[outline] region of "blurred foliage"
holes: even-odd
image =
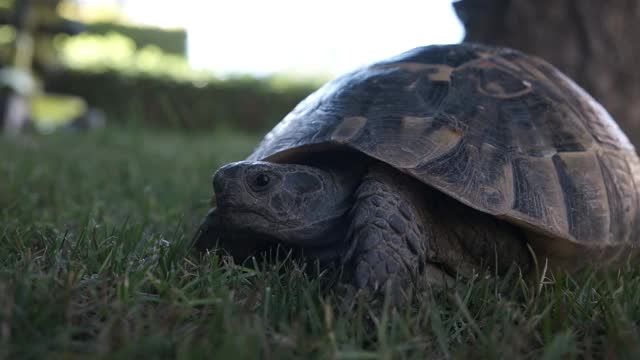
[[[292,83],[284,87],[280,79],[258,79],[249,77],[197,82],[189,81],[178,81],[169,77],[152,76],[148,73],[127,73],[110,70],[102,72],[93,72],[78,70],[67,71],[48,74],[45,79],[48,91],[69,93],[83,96],[89,104],[104,110],[109,121],[169,128],[198,129],[232,129],[253,132],[263,132],[272,127],[301,100],[316,88],[313,83]]]
[[[187,32],[183,29],[162,29],[154,27],[128,25],[109,22],[99,22],[97,23],[90,23],[86,24],[87,33],[104,35],[115,32],[123,35],[133,40],[138,47],[142,48],[149,45],[154,45],[166,52],[178,55],[186,55]]]
[[[176,54],[174,50],[184,46],[184,32],[171,30],[153,29],[156,34],[142,41],[139,33],[123,33],[127,27],[103,24],[89,24],[89,31],[97,29],[105,34],[87,32],[72,36],[64,34],[40,37],[36,50],[36,55],[44,49],[52,56],[36,56],[46,92],[81,96],[90,106],[104,110],[109,122],[136,124],[159,127],[189,129],[230,129],[254,132],[264,132],[273,126],[289,112],[297,103],[314,90],[326,79],[301,79],[284,75],[260,78],[242,75],[221,79],[208,71],[192,69],[184,55]],[[14,36],[13,27],[0,27],[0,57],[9,48]]]
[[[183,56],[168,53],[153,45],[139,47],[130,37],[114,32],[103,35],[85,33],[76,36],[58,35],[53,41],[65,70],[45,73],[44,78],[47,91],[78,95],[86,99],[89,104],[104,110],[110,122],[140,123],[149,126],[192,129],[228,128],[252,132],[263,132],[273,126],[301,100],[320,85],[325,79],[296,79],[282,75],[265,78],[256,78],[249,76],[237,76],[221,80],[208,71],[192,69]]]
[[[130,18],[122,2],[117,0],[96,0],[80,2],[75,0],[60,0],[56,10],[62,18],[73,20],[84,24],[87,33],[103,35],[113,32],[121,34],[133,40],[137,46],[141,48],[150,45],[154,45],[169,53],[179,55],[186,55],[187,47],[187,31],[182,27],[170,28],[140,23]]]
[[[57,7],[57,12],[62,16],[66,18],[71,19],[85,23],[112,22],[122,23],[127,21],[126,15],[123,10],[118,1],[91,0],[90,1],[62,0]]]
[[[0,25],[0,63],[8,62],[8,60],[12,53],[12,44],[15,40],[16,36],[16,31],[14,27],[10,25]]]
[[[170,54],[155,45],[138,46],[134,40],[129,37],[117,32],[109,32],[103,35],[84,33],[76,36],[60,35],[56,36],[54,44],[64,65],[72,69],[96,73],[108,71],[120,72],[124,75],[135,75],[142,74],[151,76],[168,77],[177,80],[201,80],[211,76],[205,72],[193,70],[189,65],[185,57],[180,55]]]
[[[13,0],[0,0],[0,9],[4,10],[5,9],[11,9],[13,6],[15,1]]]

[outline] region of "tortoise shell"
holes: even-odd
[[[287,162],[294,155],[335,146],[346,146],[389,164],[473,208],[546,235],[543,248],[553,248],[558,243],[618,251],[635,245],[640,224],[639,196],[636,189],[640,187],[640,162],[630,142],[604,108],[576,84],[547,62],[514,50],[470,44],[419,47],[387,60],[360,69],[329,82],[302,102],[267,135],[248,160]]]

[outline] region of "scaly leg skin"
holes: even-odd
[[[422,195],[425,187],[413,179],[385,165],[374,165],[364,177],[355,194],[355,201],[350,214],[351,222],[349,231],[351,250],[346,254],[344,262],[351,265],[352,284],[357,288],[373,294],[388,290],[395,300],[404,297],[403,291],[426,267],[427,241],[428,235],[425,229],[424,199]]]
[[[351,248],[343,261],[352,266],[352,282],[357,288],[375,293],[388,289],[396,301],[405,297],[403,293],[418,275],[432,284],[447,283],[457,274],[467,276],[486,268],[503,275],[514,262],[526,271],[530,268],[531,260],[526,246],[525,237],[519,228],[488,215],[472,209],[392,168],[384,165],[375,165],[366,174],[355,194],[355,201],[351,213],[350,235]]]

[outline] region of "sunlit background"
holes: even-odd
[[[35,84],[29,93],[30,118],[41,127],[56,127],[94,108],[105,114],[109,123],[132,123],[175,128],[232,128],[244,131],[264,132],[275,124],[299,101],[328,80],[362,65],[387,58],[418,46],[461,42],[464,31],[450,0],[399,0],[392,2],[354,0],[350,1],[242,0],[0,0],[0,63],[16,66]],[[15,27],[11,21],[22,8],[29,9],[30,25]]]
[[[187,32],[188,55],[189,63],[196,68],[211,70],[220,75],[232,73],[246,73],[261,75],[276,73],[336,75],[368,62],[378,60],[420,45],[458,42],[462,39],[464,31],[453,11],[450,0],[397,0],[392,3],[381,1],[348,1],[336,0],[314,1],[278,0],[269,1],[249,0],[219,1],[197,0],[122,0],[118,1],[96,0],[78,1],[88,9],[107,9],[111,6],[120,6],[127,20],[142,24],[170,28],[184,28]]]

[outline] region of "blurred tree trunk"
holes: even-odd
[[[465,41],[478,42],[508,46],[542,57],[559,68],[583,87],[607,109],[622,127],[636,147],[640,151],[640,1],[636,0],[461,0],[453,4],[467,31]]]

